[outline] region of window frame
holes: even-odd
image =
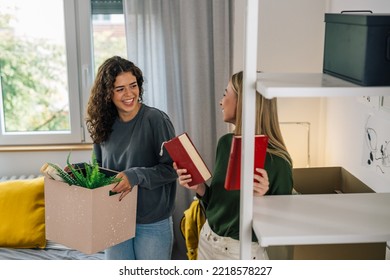
[[[7,133],[3,134],[3,128],[0,129],[0,146],[19,145],[39,145],[62,144],[83,144],[92,142],[86,129],[85,120],[86,107],[88,100],[90,88],[93,80],[93,69],[92,32],[91,0],[63,0],[65,27],[65,38],[67,62],[68,86],[69,109],[70,119],[70,131],[62,132],[47,132]],[[89,37],[84,35],[89,33]],[[1,127],[4,124],[0,123]]]

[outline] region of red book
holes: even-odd
[[[189,184],[190,186],[205,182],[207,180],[211,177],[211,173],[197,150],[187,133],[184,133],[180,135],[166,142],[165,142],[164,146],[172,159],[177,165],[179,169],[187,169],[187,171],[192,177],[192,182]]]
[[[234,135],[232,141],[231,148],[225,181],[225,190],[240,190],[241,168],[241,147],[242,137],[240,136]],[[254,161],[254,172],[256,168],[264,168],[264,166],[266,155],[266,151],[268,144],[268,137],[264,135],[255,135]]]

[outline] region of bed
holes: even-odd
[[[5,247],[0,248],[0,260],[104,260],[104,252],[93,254],[85,254],[79,251],[75,250],[54,242],[48,241],[46,247],[42,249],[40,248],[3,248]]]
[[[104,252],[89,255],[57,243],[46,239],[45,230],[45,214],[44,191],[44,177],[38,177],[31,179],[2,181],[0,184],[0,260],[100,260],[104,259]]]

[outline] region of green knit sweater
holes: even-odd
[[[206,188],[206,192],[202,198],[206,209],[206,216],[210,226],[213,231],[220,236],[230,237],[239,241],[239,227],[240,205],[240,191],[229,191],[225,190],[224,185],[230,150],[233,134],[229,133],[220,138],[217,147],[215,167],[213,176],[210,187]],[[267,153],[265,164],[265,170],[267,171],[269,179],[269,189],[266,195],[280,195],[291,194],[293,186],[292,172],[292,168],[287,161],[277,156]],[[252,233],[252,241],[258,241],[254,233]]]

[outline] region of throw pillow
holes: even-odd
[[[0,183],[0,247],[23,248],[45,248],[46,244],[45,231],[45,219],[44,196],[44,177],[39,177],[34,179],[5,181]]]

